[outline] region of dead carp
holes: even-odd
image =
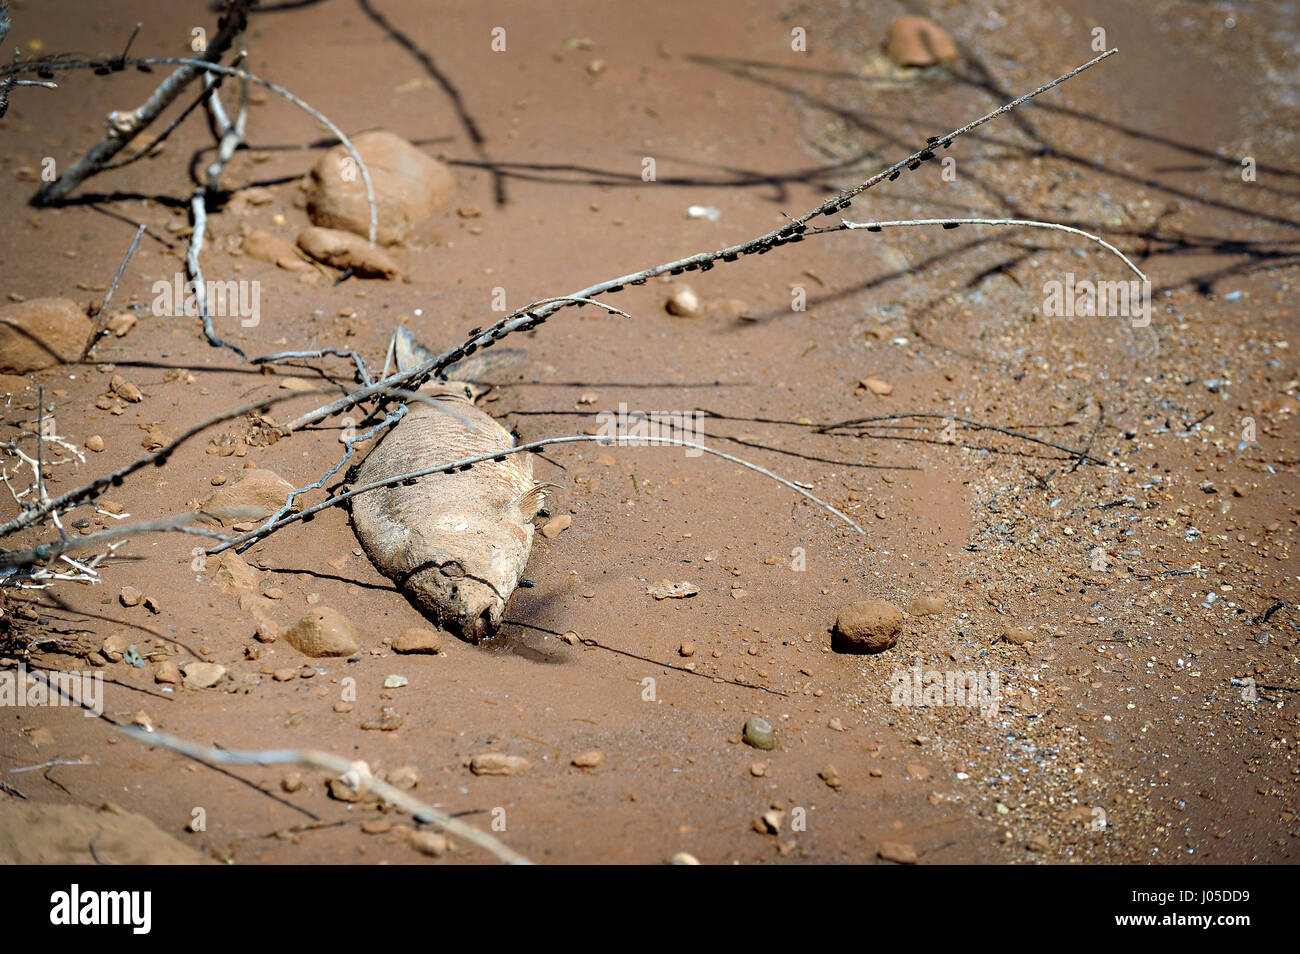
[[[430,475],[360,494],[352,502],[352,519],[356,534],[374,565],[397,585],[419,609],[446,629],[476,643],[497,633],[506,606],[523,573],[529,557],[534,530],[532,522],[547,490],[533,479],[532,455],[523,452],[480,463],[467,470]],[[357,474],[357,485],[387,479],[441,463],[490,454],[515,446],[510,432],[473,403],[474,392],[464,380],[466,370],[449,369],[447,381],[431,381],[420,389],[420,400],[411,400],[409,413],[368,453]],[[405,371],[428,356],[403,328],[394,337],[398,367]]]

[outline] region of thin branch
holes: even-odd
[[[887,228],[939,225],[949,229],[962,225],[977,225],[1031,227],[1058,231],[1079,235],[1096,243],[1115,255],[1144,282],[1148,280],[1146,275],[1126,256],[1118,249],[1098,236],[1079,229],[1061,224],[1030,220],[1008,219],[956,218],[950,219],[901,220],[872,222],[853,222],[845,220],[835,226],[812,230],[807,234],[821,234],[843,230],[857,230],[878,231]]]
[[[108,290],[98,313],[87,351],[94,346],[107,330],[108,320],[108,309],[114,294],[129,262],[138,247],[142,237],[147,229],[147,225],[140,224],[130,245]]]
[[[322,751],[289,749],[250,751],[236,751],[196,744],[158,731],[149,731],[133,726],[120,726],[121,731],[138,741],[166,748],[198,761],[229,765],[265,766],[292,764],[333,773],[340,776],[356,770],[353,763],[345,758]],[[527,858],[510,848],[494,836],[462,821],[414,797],[378,777],[370,776],[365,781],[370,792],[407,811],[419,822],[430,822],[451,834],[484,849],[504,863],[525,865],[531,863]]]

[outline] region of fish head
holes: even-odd
[[[404,589],[425,612],[436,617],[442,627],[471,642],[478,643],[496,635],[503,620],[506,606],[523,573],[531,543],[531,525],[522,525],[496,515],[477,512],[457,513],[439,513],[436,527],[425,530],[426,538],[438,540],[434,558],[425,561],[408,576]]]

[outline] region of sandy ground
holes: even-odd
[[[704,442],[800,482],[866,527],[865,537],[784,487],[718,460],[660,448],[558,447],[535,463],[572,527],[537,543],[499,645],[483,649],[444,636],[438,656],[395,655],[390,640],[425,620],[365,559],[343,511],[290,526],[245,553],[258,579],[243,603],[195,561],[193,536],[135,538],[101,568],[102,583],[8,593],[12,665],[104,672],[104,718],[52,707],[0,707],[0,800],[116,809],[144,817],[197,854],[238,863],[461,863],[491,860],[467,845],[434,859],[409,844],[410,815],[330,798],[320,772],[284,787],[287,769],[217,768],[123,738],[114,727],[142,713],[159,729],[224,748],[314,747],[421,777],[413,792],[542,862],[660,863],[683,851],[705,862],[881,862],[882,843],[901,844],[924,863],[1288,863],[1297,838],[1296,377],[1296,11],[1287,4],[942,2],[550,4],[324,0],[255,13],[247,41],[249,69],[292,89],[350,133],[386,127],[451,165],[456,197],[394,252],[406,280],[309,281],[237,254],[241,227],[293,237],[308,223],[297,183],[332,139],[290,104],[260,95],[224,185],[270,189],[269,204],[229,203],[210,218],[205,272],[261,282],[261,323],[218,329],[251,355],[305,347],[355,348],[376,365],[399,321],[436,349],[491,321],[496,288],[511,306],[760,234],[940,135],[1092,57],[1094,26],[1121,54],[951,146],[952,176],[937,162],[864,194],[844,215],[863,220],[953,216],[1048,219],[1105,236],[1152,278],[1152,322],[1042,314],[1047,281],[1129,278],[1118,259],[1073,235],[972,227],[826,235],[693,276],[705,317],[669,316],[658,281],[610,297],[632,320],[570,310],[513,342],[527,356],[497,374],[486,407],[526,439],[594,430],[599,410],[705,411]],[[38,386],[68,441],[102,435],[106,450],[49,469],[55,493],[138,458],[151,433],[173,434],[221,410],[279,393],[283,375],[352,383],[348,361],[286,362],[268,374],[204,343],[194,321],[151,316],[152,284],[183,269],[188,197],[213,141],[196,115],[154,157],[92,179],[62,208],[28,207],[44,156],[64,167],[101,135],[106,113],[142,103],[158,76],[61,74],[59,90],[17,90],[0,136],[0,295],[101,301],[139,222],[149,227],[114,299],[140,319],[126,337],[105,339],[85,362],[10,381],[7,435],[35,429]],[[137,518],[183,511],[251,464],[308,485],[339,457],[339,418],[270,445],[252,439],[248,419],[222,424],[100,498]],[[183,54],[191,28],[215,22],[201,2],[15,3],[11,45],[116,53],[138,20],[134,53]],[[871,598],[915,609],[923,595],[944,599],[938,615],[909,614],[898,645],[872,657],[832,652],[829,631],[841,607]],[[316,605],[343,611],[364,634],[358,657],[308,661],[285,643],[254,640],[254,608],[286,627]],[[930,14],[959,41],[952,70],[899,71],[879,55],[885,25],[907,11]],[[991,719],[970,705],[898,705],[890,677],[908,671],[996,673],[1002,695]],[[199,659],[226,666],[227,680],[202,691],[155,683],[158,666]],[[526,757],[532,767],[515,777],[473,776],[466,761],[486,751]],[[151,661],[144,669],[102,659],[97,650],[118,632]],[[774,724],[778,749],[761,753],[740,741],[749,716]],[[114,373],[137,384],[145,400],[96,406]],[[692,598],[653,600],[646,587],[663,578],[698,586]],[[68,517],[88,533],[116,522],[85,507]],[[366,730],[386,705],[402,719],[397,731]],[[822,432],[827,423],[912,412],[910,416]],[[269,412],[280,422],[314,405],[306,396]],[[156,612],[118,600],[127,585],[152,598]],[[6,540],[8,549],[50,538],[50,526]],[[717,221],[686,217],[693,203],[720,209]],[[570,764],[590,749],[605,756],[595,769]],[[893,385],[887,396],[857,386],[868,377]],[[507,50],[490,50],[495,26],[506,27]],[[783,812],[775,835],[759,819]]]

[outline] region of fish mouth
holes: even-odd
[[[468,606],[458,621],[463,638],[476,644],[492,639],[498,634],[504,610],[503,604],[496,600],[490,600],[485,603]]]

